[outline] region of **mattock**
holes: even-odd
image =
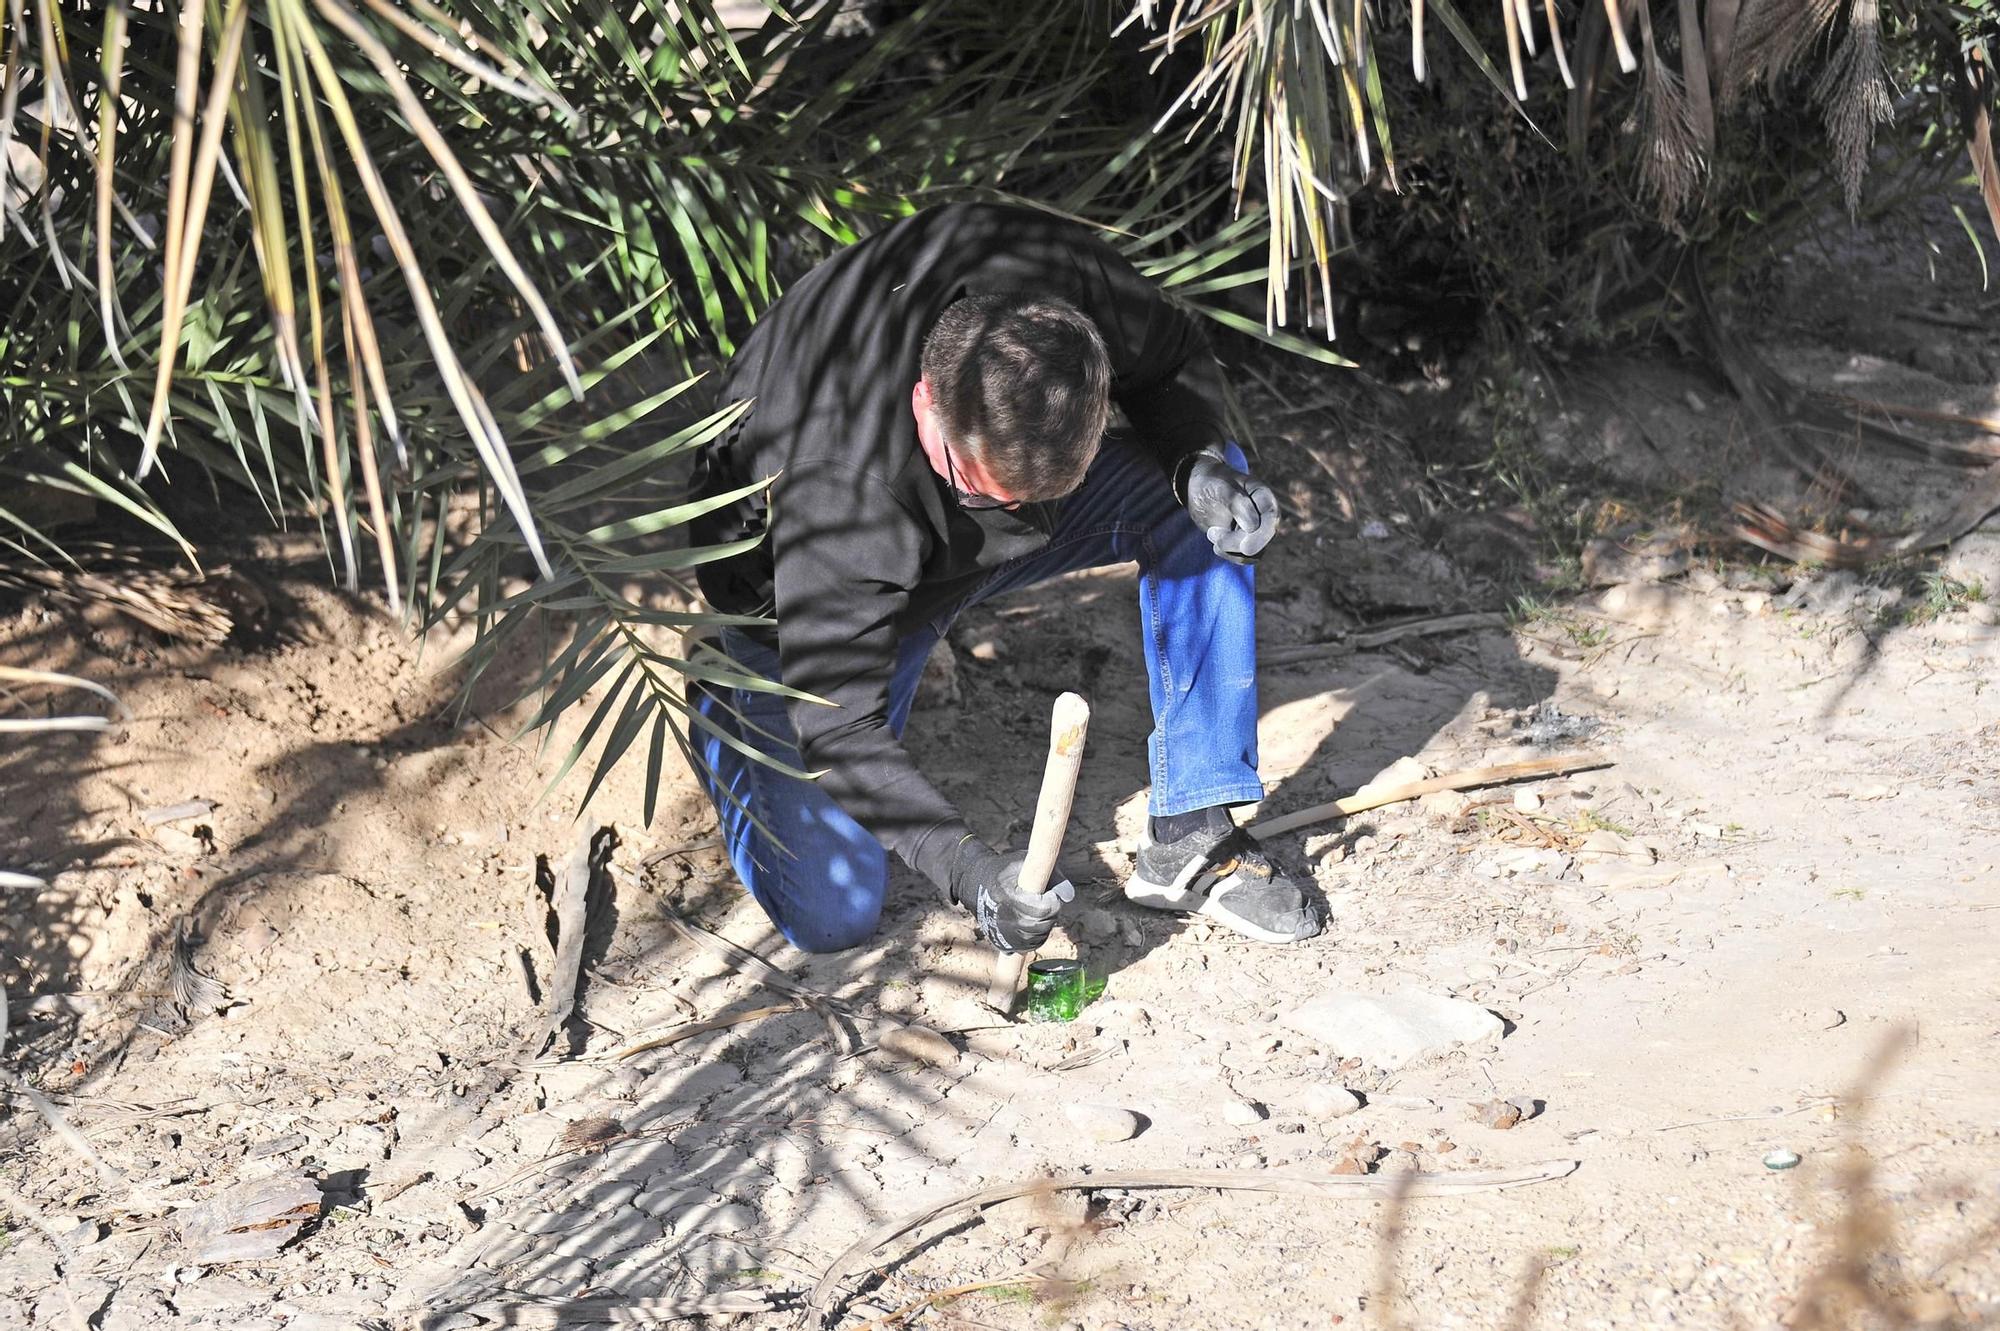
[[[1036,896],[1046,892],[1061,852],[1084,750],[1090,715],[1089,703],[1077,693],[1065,692],[1053,704],[1050,744],[1025,861],[1020,872],[1019,888]],[[987,996],[988,1005],[1004,1013],[1012,1009],[1028,960],[1028,953],[1001,954],[996,958]]]

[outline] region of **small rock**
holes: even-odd
[[[1767,1153],[1762,1160],[1766,1168],[1775,1171],[1789,1170],[1796,1167],[1800,1162],[1800,1156],[1791,1150],[1778,1148]]]
[[[970,646],[969,653],[975,660],[987,663],[998,661],[1003,654],[1000,646],[994,639],[982,639]]]
[[[1221,1107],[1221,1116],[1226,1123],[1232,1126],[1247,1127],[1263,1121],[1266,1116],[1266,1109],[1259,1103],[1236,1098],[1230,1098],[1223,1101]]]
[[[1429,778],[1435,773],[1415,757],[1404,756],[1379,772],[1365,784],[1357,794],[1374,789],[1408,784]]]
[[[1596,538],[1587,543],[1581,557],[1581,572],[1586,586],[1611,588],[1615,584],[1654,584],[1687,573],[1690,563],[1690,553],[1671,538],[1647,540]]]
[[[1329,1172],[1336,1175],[1365,1175],[1368,1171],[1367,1166],[1352,1155],[1343,1155],[1332,1164]]]
[[[1597,610],[1606,617],[1643,628],[1662,627],[1684,612],[1690,595],[1685,589],[1658,583],[1628,583],[1609,588],[1597,598]]]
[[[1471,805],[1471,798],[1462,791],[1439,791],[1422,796],[1418,801],[1420,809],[1427,815],[1445,819],[1453,819],[1463,814]]]
[[[1358,1111],[1363,1106],[1360,1098],[1345,1088],[1330,1084],[1314,1086],[1303,1098],[1301,1107],[1308,1116],[1321,1121],[1330,1121],[1345,1117]]]
[[[1384,1174],[1411,1174],[1421,1172],[1421,1163],[1419,1158],[1413,1151],[1399,1147],[1388,1152],[1377,1166],[1377,1172]]]
[[[1486,876],[1513,876],[1542,874],[1559,877],[1569,867],[1570,859],[1564,852],[1551,848],[1511,847],[1498,853],[1484,863],[1492,866],[1495,872]],[[1481,866],[1475,865],[1475,872],[1479,872]]]
[[[1087,1103],[1072,1103],[1064,1105],[1064,1111],[1071,1124],[1093,1141],[1102,1144],[1110,1144],[1130,1140],[1143,1130],[1145,1123],[1141,1116],[1128,1109],[1110,1105]]]
[[[1117,934],[1119,926],[1118,918],[1108,909],[1093,906],[1077,912],[1075,928],[1084,937],[1093,941],[1108,941]]]
[[[906,1025],[893,1027],[882,1034],[877,1041],[877,1049],[901,1061],[917,1063],[938,1067],[951,1067],[957,1065],[958,1050],[941,1035],[922,1026]]]
[[[1495,1099],[1473,1105],[1471,1109],[1472,1119],[1481,1125],[1496,1130],[1508,1130],[1516,1126],[1522,1119],[1522,1113],[1518,1106],[1506,1100]]]
[[[1463,1043],[1479,1043],[1500,1038],[1506,1029],[1501,1019],[1477,1004],[1456,999],[1409,991],[1388,995],[1341,992],[1324,993],[1286,1015],[1285,1025],[1309,1037],[1339,1058],[1353,1057],[1392,1070]]]
[[[1521,788],[1514,792],[1512,803],[1515,810],[1524,813],[1540,812],[1543,806],[1542,797],[1531,789]]]
[[[1531,1097],[1510,1097],[1507,1102],[1519,1111],[1520,1121],[1527,1121],[1538,1117],[1546,1109],[1545,1102]]]

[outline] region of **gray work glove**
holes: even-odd
[[[1045,893],[1037,895],[1020,890],[1019,879],[1026,854],[1001,855],[973,837],[960,846],[952,867],[950,892],[953,902],[972,909],[979,937],[1003,953],[1033,952],[1047,941],[1062,905],[1074,900],[1075,887],[1066,879],[1051,884]]]
[[[1181,497],[1193,522],[1204,531],[1217,555],[1236,564],[1253,564],[1277,532],[1277,501],[1271,488],[1232,467],[1219,447],[1210,445],[1184,464],[1186,470]]]

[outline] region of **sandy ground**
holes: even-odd
[[[1872,1279],[1915,1325],[2000,1322],[2000,965],[2000,702],[1992,605],[1963,594],[1928,607],[1917,575],[1810,571],[1707,545],[1668,577],[1548,596],[1507,625],[1270,665],[1262,682],[1266,814],[1342,795],[1400,761],[1438,771],[1589,748],[1614,765],[1569,778],[1385,808],[1273,843],[1325,896],[1331,927],[1310,945],[1276,950],[1123,904],[1121,843],[1142,817],[1146,708],[1128,571],[1076,577],[969,615],[911,742],[989,836],[1024,838],[1054,693],[1078,687],[1097,708],[1066,859],[1082,891],[1051,951],[1081,955],[1109,987],[1074,1025],[1003,1024],[978,1004],[988,958],[923,884],[899,870],[881,940],[850,955],[807,958],[784,948],[712,848],[713,817],[680,772],[643,828],[637,764],[622,768],[579,821],[576,780],[537,800],[562,748],[507,743],[514,717],[454,710],[449,638],[418,648],[373,607],[329,593],[314,558],[273,542],[235,558],[233,576],[263,608],[228,647],[197,651],[25,605],[0,624],[0,660],[76,670],[117,688],[133,716],[111,732],[0,749],[0,858],[53,884],[0,902],[11,1065],[53,1098],[117,1177],[55,1139],[17,1094],[0,1126],[0,1326],[311,1328],[545,1325],[546,1306],[741,1293],[780,1306],[741,1325],[796,1326],[796,1298],[865,1227],[986,1186],[1128,1169],[1301,1169],[1348,1179],[1553,1165],[1554,1182],[1406,1203],[1219,1190],[1098,1188],[947,1219],[867,1257],[839,1289],[845,1324],[1157,1331],[1168,1328],[1812,1325],[1802,1300],[1837,1253],[1840,1216],[1871,1226]],[[1504,495],[1477,514],[1422,478],[1421,417],[1357,392],[1328,404],[1278,380],[1252,397],[1293,522],[1260,575],[1263,643],[1278,649],[1413,611],[1499,610],[1538,556]],[[1657,362],[1593,367],[1541,402],[1531,452],[1638,529],[1721,498],[1788,495],[1714,385]],[[1827,319],[1873,301],[1832,259],[1802,258],[1759,344],[1785,369],[1828,385],[1962,412],[2000,410],[1992,305],[1885,265],[1909,320]],[[1505,1037],[1391,1069],[1334,1056],[1283,1021],[1303,1001],[1335,989],[1459,996],[1504,1017]],[[535,1035],[553,960],[536,860],[561,868],[581,832],[616,825],[614,925],[590,950],[578,1053],[543,1055]],[[786,1003],[668,925],[669,913],[716,930],[851,1009],[865,1047],[895,1018],[947,1031],[959,1052],[948,1068],[842,1051],[812,1012],[772,1012],[620,1059],[617,1051],[690,1021]],[[261,1178],[310,1175],[328,1209],[273,1256],[205,1262],[184,1229],[189,1206]],[[1938,505],[1958,479],[1850,451],[1891,525]],[[196,962],[234,995],[226,1011],[185,1020],[166,993],[165,953],[182,920],[197,924]],[[1936,567],[2000,600],[2000,531],[1989,526]],[[1124,1106],[1146,1120],[1130,1141],[1092,1143],[1068,1115],[1075,1104]],[[1473,1107],[1520,1097],[1536,1112],[1509,1130],[1483,1125]],[[214,813],[155,828],[141,811],[199,797]],[[1850,1147],[1873,1164],[1865,1198],[1841,1187]],[[1326,1087],[1357,1092],[1358,1112],[1324,1118]]]

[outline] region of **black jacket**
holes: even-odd
[[[841,806],[906,861],[943,887],[954,850],[967,831],[953,806],[926,781],[888,727],[888,692],[898,639],[951,607],[995,568],[1045,546],[1060,505],[968,512],[958,508],[920,449],[910,401],[925,336],[939,313],[964,294],[999,291],[1066,298],[1096,323],[1110,353],[1114,400],[1165,468],[1223,436],[1219,372],[1200,327],[1086,227],[1036,211],[1001,205],[955,204],[924,211],[842,251],[799,280],[756,325],[725,374],[721,401],[755,400],[737,429],[705,450],[696,472],[698,498],[774,477],[770,491],[695,520],[690,538],[704,545],[767,533],[753,551],[697,570],[704,596],[718,611],[775,614],[784,682],[837,705],[792,705],[803,757]]]

